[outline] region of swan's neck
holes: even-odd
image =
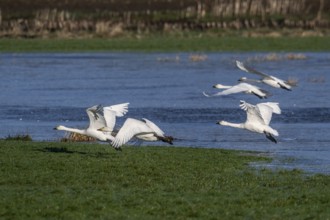
[[[254,82],[261,83],[262,81],[261,80],[253,79],[245,78],[241,78],[240,81],[245,82]]]
[[[244,128],[244,124],[242,123],[233,123],[225,121],[223,121],[219,122],[220,125],[232,127],[237,128],[239,128],[243,129]]]
[[[62,130],[66,131],[80,134],[85,135],[86,133],[86,131],[84,130],[73,128],[71,128],[63,126],[59,126],[58,128],[57,126],[57,130]]]

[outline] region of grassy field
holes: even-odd
[[[145,51],[149,52],[156,51],[172,52],[185,51],[330,51],[330,37],[281,37],[277,38],[269,37],[257,37],[253,38],[234,36],[219,37],[215,36],[204,36],[200,37],[193,35],[190,37],[179,37],[155,35],[139,38],[128,37],[105,39],[98,38],[88,39],[8,39],[4,38],[0,39],[0,52],[75,52],[92,51]]]
[[[34,219],[41,218],[74,219],[185,219],[193,218],[204,219],[330,219],[330,193],[330,176],[316,175],[308,176],[297,170],[289,171],[282,171],[256,170],[249,166],[250,162],[257,161],[264,162],[270,159],[259,157],[252,153],[214,149],[204,149],[177,147],[125,147],[121,153],[112,149],[107,145],[91,144],[5,141],[0,141],[0,219]]]

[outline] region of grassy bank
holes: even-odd
[[[168,36],[150,36],[146,37],[138,38],[129,37],[106,39],[97,38],[91,39],[8,39],[4,38],[0,39],[0,52],[71,52],[94,51],[162,51],[166,52],[189,51],[286,51],[330,51],[330,37],[280,37],[276,38],[272,37],[249,37],[229,36],[225,37],[209,36],[178,37]]]
[[[240,152],[215,149],[205,149],[162,147],[156,147],[124,148],[122,152],[117,152],[105,145],[91,144],[18,142],[14,141],[0,141],[0,217],[6,219],[44,218],[85,219],[105,218],[112,219],[181,219],[193,218],[216,219],[250,218],[255,219],[325,219],[330,218],[329,205],[330,190],[329,183],[330,177],[319,175],[307,176],[298,171],[281,171],[255,170],[247,165],[253,161],[263,161],[267,159]]]

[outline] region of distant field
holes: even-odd
[[[330,37],[280,37],[276,38],[270,37],[257,37],[253,38],[234,36],[221,37],[211,36],[204,36],[200,37],[196,36],[188,37],[158,36],[150,36],[139,38],[128,37],[105,39],[98,38],[90,39],[8,39],[4,38],[0,39],[0,52],[73,52],[96,51],[164,51],[164,52],[171,51],[330,51]]]
[[[37,219],[41,218],[54,219],[187,219],[191,218],[208,219],[330,219],[330,193],[330,176],[318,175],[307,175],[297,170],[283,171],[256,170],[249,166],[249,162],[265,162],[270,159],[260,157],[255,153],[213,149],[174,147],[124,147],[122,152],[117,152],[107,145],[91,144],[5,141],[0,141],[0,219]]]

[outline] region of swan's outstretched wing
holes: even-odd
[[[214,94],[208,94],[205,92],[203,92],[204,96],[208,97],[217,96],[227,95],[237,93],[244,92],[248,90],[246,86],[243,84],[247,84],[245,83],[242,83],[235,85],[230,88]]]
[[[128,111],[128,107],[129,103],[121,103],[123,104],[118,104],[110,106],[104,107],[103,110],[110,110],[115,112],[117,114],[114,116],[120,117],[124,116]]]
[[[249,123],[256,123],[265,124],[264,119],[263,120],[262,116],[256,106],[245,102],[246,101],[240,101],[240,105],[241,109],[245,110],[247,114],[247,117],[246,122]]]
[[[123,125],[117,134],[114,141],[112,142],[112,146],[115,146],[113,147],[118,148],[126,143],[133,137],[138,134],[141,134],[154,133],[144,122],[132,118],[128,118]]]
[[[105,119],[101,113],[102,106],[100,105],[96,105],[86,109],[86,111],[90,121],[89,128],[99,129],[106,126],[106,122]]]
[[[106,121],[107,131],[112,132],[115,125],[116,121],[116,117],[121,117],[125,115],[128,111],[128,104],[130,103],[123,103],[121,104],[120,104],[104,107],[103,110],[104,117]]]
[[[164,137],[162,136],[164,136],[164,132],[155,124],[149,120],[145,118],[142,118],[142,120],[144,120],[147,126],[151,128],[156,134],[158,136]]]
[[[291,87],[297,85],[296,83],[283,80],[271,75],[266,74],[256,70],[250,67],[245,66],[242,62],[238,61],[236,61],[236,64],[238,68],[246,72],[253,73],[259,75],[265,79],[273,80],[274,81],[282,88],[287,90],[291,90]],[[265,83],[268,84],[270,83]]]
[[[272,113],[279,114],[281,114],[281,110],[279,106],[279,103],[275,102],[267,102],[263,103],[257,104],[257,106],[264,106],[264,105],[268,106],[272,108]]]
[[[256,105],[256,107],[260,113],[260,114],[266,125],[270,125],[269,124],[272,118],[272,113],[279,114],[281,114],[281,109],[279,107],[279,103],[271,102],[267,102],[265,103],[260,103]]]
[[[244,71],[249,73],[253,73],[259,75],[263,77],[271,78],[271,76],[269,75],[256,70],[250,67],[245,66],[242,62],[238,61],[236,61],[236,66],[240,69]]]

